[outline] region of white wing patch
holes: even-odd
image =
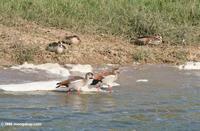
[[[70,82],[71,84],[83,81],[82,79],[78,79],[80,80],[75,80]]]

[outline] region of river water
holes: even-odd
[[[113,93],[98,93],[82,94],[78,95],[75,93],[68,95],[64,92],[41,91],[29,92],[20,92],[0,91],[0,130],[25,130],[29,129],[42,130],[101,130],[114,130],[147,131],[200,131],[200,71],[188,71],[180,70],[176,68],[164,65],[144,65],[146,66],[134,67],[130,66],[121,68],[121,73],[118,82],[121,86],[113,87]],[[20,83],[27,82],[60,79],[58,76],[51,76],[41,71],[29,73],[22,72],[18,70],[4,69],[6,70],[0,70],[0,84]],[[37,126],[13,126],[14,123],[41,123]]]

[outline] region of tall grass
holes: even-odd
[[[170,43],[179,44],[184,38],[187,43],[193,43],[197,44],[199,40],[200,32],[200,0],[0,0],[0,14],[4,19],[0,22],[9,22],[9,18],[17,17],[21,17],[24,19],[36,22],[47,26],[51,26],[60,27],[77,31],[84,33],[105,33],[105,34],[122,36],[126,38],[135,37],[139,35],[156,34],[160,34],[164,36],[165,41],[169,41]]]

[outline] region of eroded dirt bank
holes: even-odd
[[[34,63],[48,63],[46,62],[54,63],[56,62],[62,64],[67,63],[94,64],[132,64],[133,62],[148,63],[165,63],[176,64],[191,60],[194,61],[200,61],[200,47],[196,46],[174,46],[167,43],[163,43],[162,45],[151,47],[153,46],[138,46],[130,44],[127,40],[111,36],[101,35],[93,35],[81,34],[70,32],[63,29],[60,29],[45,27],[36,24],[32,22],[23,21],[21,20],[17,25],[11,26],[0,24],[0,66],[7,66],[15,64],[20,64],[26,61]],[[76,34],[81,38],[81,44],[77,45],[67,46],[66,45],[67,49],[64,54],[56,54],[45,50],[46,46],[51,42],[57,41],[62,39],[66,35]]]

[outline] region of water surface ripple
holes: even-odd
[[[7,130],[25,130],[30,128],[38,130],[106,130],[123,129],[141,131],[173,131],[200,131],[200,72],[200,71],[183,71],[167,66],[153,65],[155,66],[143,66],[139,68],[127,67],[123,67],[123,70],[118,81],[120,83],[120,87],[114,87],[114,92],[111,94],[107,93],[87,94],[83,94],[79,95],[75,94],[68,95],[63,92],[47,92],[43,91],[37,92],[10,92],[0,91],[0,122],[41,122],[43,126],[35,127],[0,127],[0,129]],[[48,78],[48,74],[46,75],[42,73],[35,76],[37,74],[27,74],[22,72],[10,70],[0,71],[0,84],[6,84],[15,82],[20,83],[31,81],[38,81],[39,78],[46,80],[53,79],[53,77]],[[139,79],[147,79],[149,82],[135,82]]]

